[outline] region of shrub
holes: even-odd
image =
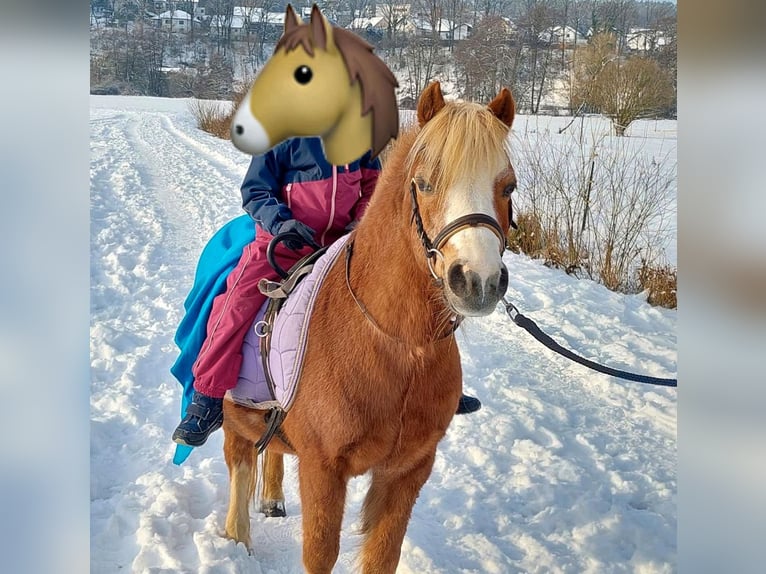
[[[647,300],[650,304],[673,309],[677,308],[677,270],[667,265],[653,266],[644,261],[637,272],[639,290],[647,292]]]
[[[607,32],[593,37],[587,47],[577,52],[576,70],[573,99],[573,105],[576,107],[584,104],[599,111],[612,120],[616,136],[623,136],[627,127],[636,119],[658,115],[672,105],[674,100],[674,90],[672,80],[656,61],[638,56],[623,58],[617,54],[615,37]]]
[[[574,248],[570,249],[561,248],[567,243],[562,240],[563,231],[555,225],[544,227],[539,216],[531,212],[521,212],[516,217],[517,229],[509,230],[508,241],[509,249],[516,253],[523,253],[534,259],[542,259],[547,267],[563,269],[567,274],[578,274],[578,271],[587,268],[587,254]]]
[[[595,131],[590,138],[567,133],[555,135],[548,130],[526,133],[516,148],[516,171],[519,177],[519,203],[516,207],[518,230],[509,234],[510,248],[544,260],[546,265],[563,269],[568,273],[591,278],[616,291],[634,293],[645,288],[637,286],[636,272],[642,267],[655,268],[664,255],[663,248],[673,228],[672,209],[677,164],[670,154],[644,153],[641,140],[606,137]],[[660,287],[652,290],[652,301],[659,300]],[[659,276],[653,281],[659,285]],[[647,282],[650,276],[645,272]]]
[[[533,258],[542,258],[545,246],[545,242],[543,238],[543,231],[541,222],[538,216],[530,212],[523,212],[516,215],[516,219],[517,229],[510,229],[508,236],[508,243],[509,249],[515,253],[523,253]]]
[[[244,81],[233,86],[232,93],[232,100],[229,104],[221,102],[195,99],[190,101],[189,106],[192,114],[196,121],[198,127],[204,131],[223,139],[230,139],[230,128],[232,119],[237,109],[249,90],[250,82]]]
[[[230,139],[230,128],[232,115],[231,105],[214,101],[198,100],[195,99],[190,101],[189,106],[199,128],[206,132],[222,139]]]

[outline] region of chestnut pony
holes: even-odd
[[[506,145],[514,114],[514,101],[505,87],[488,106],[465,102],[445,102],[439,84],[434,82],[420,96],[417,113],[419,127],[405,131],[392,147],[368,208],[350,240],[352,247],[333,264],[317,298],[309,330],[306,359],[297,396],[282,425],[282,434],[271,441],[266,459],[266,484],[276,482],[277,497],[281,495],[282,454],[297,454],[303,529],[303,564],[307,573],[330,573],[338,557],[341,525],[348,479],[371,472],[371,484],[362,508],[363,542],[358,570],[367,573],[392,573],[396,570],[407,525],[418,493],[431,472],[437,447],[455,413],[462,386],[461,361],[453,331],[463,317],[491,314],[507,288],[508,273],[501,258],[510,221],[510,195],[516,184]],[[256,457],[253,445],[264,432],[263,413],[226,401],[224,407],[225,457],[230,473],[231,496],[226,523],[226,535],[250,548],[249,500],[255,491]]]

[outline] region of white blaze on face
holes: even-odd
[[[453,248],[455,259],[461,260],[484,280],[497,274],[502,262],[500,251],[501,246],[497,235],[486,226],[464,228],[451,236],[445,245]],[[485,214],[496,219],[494,200],[494,175],[483,174],[471,179],[461,180],[447,192],[450,196],[442,227],[462,216],[478,213]]]
[[[260,122],[252,115],[250,103],[251,94],[248,92],[235,113],[231,126],[231,136],[232,142],[237,149],[251,155],[256,155],[264,153],[273,146],[268,135]]]

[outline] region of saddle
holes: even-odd
[[[245,338],[242,350],[243,361],[236,387],[227,392],[227,398],[242,406],[264,411],[267,430],[255,445],[261,453],[279,429],[296,396],[305,354],[309,322],[320,286],[348,239],[348,234],[328,247],[322,248],[300,260],[287,273],[277,268],[283,279],[279,281],[260,280],[259,289],[268,299],[257,315]]]

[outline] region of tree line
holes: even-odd
[[[438,79],[458,97],[481,101],[493,97],[503,85],[512,89],[521,113],[603,113],[612,119],[619,135],[636,116],[666,117],[675,115],[676,89],[676,6],[669,2],[626,0],[410,0],[330,0],[317,3],[336,26],[358,25],[353,30],[366,39],[397,76],[400,86],[399,96],[403,107],[411,105],[428,82]],[[159,3],[149,0],[91,0],[91,86],[93,93],[117,93],[219,99],[231,98],[236,80],[249,82],[268,58],[281,31],[268,14],[283,12],[286,2],[274,0],[207,0],[204,17],[191,21],[188,32],[181,33],[156,26],[151,16]],[[158,6],[194,12],[195,3],[170,1]],[[312,1],[291,2],[296,9],[309,8]],[[248,24],[242,29],[231,25],[242,21],[243,13]]]

